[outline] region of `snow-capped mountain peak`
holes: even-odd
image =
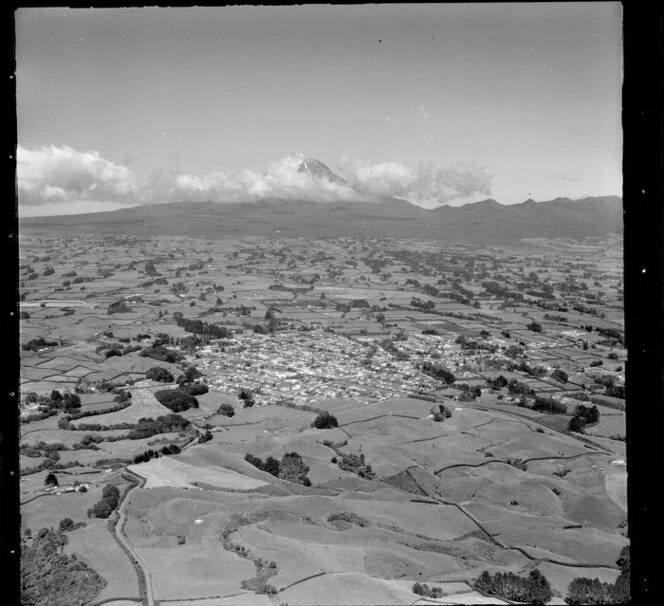
[[[303,153],[298,151],[284,158],[277,163],[281,169],[293,172],[305,173],[315,178],[326,180],[336,184],[346,184],[345,180],[332,171],[328,166],[316,159]]]

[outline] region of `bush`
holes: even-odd
[[[526,328],[531,331],[541,333],[542,331],[542,325],[534,321],[533,321],[529,324],[528,324]]]
[[[162,405],[176,413],[185,411],[191,408],[198,408],[199,404],[196,398],[179,388],[159,391],[154,394],[155,397]]]
[[[235,412],[235,410],[233,406],[227,403],[222,403],[217,410],[217,414],[226,416],[230,417],[234,416]]]
[[[162,367],[151,367],[146,373],[146,378],[156,381],[169,383],[173,382],[174,378],[172,374],[166,369]]]
[[[319,414],[312,423],[312,427],[319,429],[324,429],[338,427],[338,422],[336,417],[331,414],[327,411]]]
[[[45,477],[44,484],[46,486],[52,486],[56,487],[59,486],[59,482],[55,474],[51,472]]]
[[[568,382],[568,374],[560,369],[557,369],[552,372],[552,378],[557,381],[564,383]]]
[[[72,519],[67,517],[62,519],[59,523],[59,527],[60,531],[65,532],[70,531],[74,527],[74,523]]]
[[[109,305],[107,310],[107,314],[110,315],[117,313],[129,313],[133,310],[128,306],[124,300],[120,300],[115,302],[114,302]],[[76,279],[74,282],[76,283]]]
[[[597,406],[588,407],[584,405],[577,405],[574,411],[574,415],[568,424],[568,430],[572,432],[577,432],[581,433],[584,427],[588,424],[598,423],[600,416]]]

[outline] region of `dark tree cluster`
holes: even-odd
[[[195,382],[193,383],[184,383],[180,385],[180,389],[192,396],[202,395],[209,392],[209,387],[206,383]]]
[[[503,375],[499,375],[499,376],[492,379],[491,378],[487,379],[487,384],[490,389],[496,390],[500,390],[508,385],[508,381]]]
[[[530,386],[525,383],[517,381],[516,379],[512,379],[507,383],[508,390],[510,394],[522,394],[528,396],[534,396],[535,392]]]
[[[542,331],[542,325],[534,321],[531,322],[531,323],[526,326],[527,329],[534,332],[541,333]]]
[[[174,312],[173,318],[178,326],[182,327],[186,331],[198,336],[202,339],[225,339],[232,338],[233,334],[229,329],[223,326],[213,324],[209,324],[199,319],[195,320],[184,318],[180,312]]]
[[[26,606],[68,606],[72,604],[86,604],[92,602],[107,583],[99,574],[75,556],[63,553],[68,540],[63,532],[42,528],[31,542],[24,541],[21,546],[21,605]]]
[[[560,369],[556,369],[552,372],[551,377],[555,380],[562,383],[567,383],[569,377],[567,373],[564,371]]]
[[[527,577],[523,577],[511,572],[497,572],[492,576],[488,571],[484,571],[474,583],[475,588],[484,593],[513,601],[539,605],[545,604],[550,601],[553,596],[550,584],[544,575],[536,569],[531,571]]]
[[[123,299],[110,304],[107,311],[107,314],[110,315],[117,313],[128,313],[132,312],[132,310]]]
[[[412,588],[413,593],[420,595],[424,597],[435,598],[439,598],[445,595],[441,587],[430,587],[425,583],[415,582]]]
[[[375,471],[374,473],[370,465],[366,464],[364,454],[360,452],[360,455],[352,454],[341,454],[341,458],[337,462],[340,469],[354,473],[360,477],[371,480],[375,478]]]
[[[580,404],[575,407],[574,414],[570,420],[568,426],[568,430],[574,432],[581,432],[586,425],[597,423],[600,418],[600,414],[596,404],[591,407]]]
[[[441,366],[427,361],[423,363],[422,372],[432,377],[445,383],[446,384],[450,384],[454,383],[456,379],[453,373]]]
[[[461,392],[458,398],[460,402],[467,402],[476,400],[477,398],[481,396],[482,391],[479,385],[471,386],[467,384],[457,384],[455,387],[461,388]]]
[[[125,437],[127,439],[139,439],[148,438],[159,434],[186,431],[191,425],[188,420],[177,414],[171,412],[171,414],[160,416],[155,419],[149,418],[141,418],[136,425]]]
[[[551,398],[541,397],[537,396],[532,406],[533,410],[550,414],[565,414],[567,411],[567,406]]]
[[[176,444],[172,444],[163,447],[158,451],[153,449],[149,449],[140,454],[135,456],[133,460],[134,464],[142,463],[147,462],[155,458],[158,458],[162,455],[171,455],[178,454],[182,451]]]
[[[165,368],[156,366],[149,369],[146,373],[146,378],[155,381],[169,383],[173,382],[174,378],[172,374]]]
[[[238,394],[238,398],[244,402],[244,406],[245,408],[254,406],[256,402],[255,403],[254,395],[251,391],[246,389],[242,389]]]
[[[620,574],[613,584],[599,581],[597,578],[577,577],[568,585],[568,594],[564,601],[568,604],[577,605],[592,604],[596,605],[605,604],[626,604],[630,602],[630,561],[629,546],[625,546],[621,551],[617,563],[621,570]]]
[[[281,461],[273,457],[268,457],[265,461],[249,453],[245,456],[245,460],[257,468],[281,479],[309,486],[312,484],[307,476],[309,469],[298,452],[293,452],[284,454]]]
[[[196,398],[180,388],[165,390],[158,391],[154,393],[155,398],[164,406],[176,413],[185,411],[191,408],[198,408],[199,404]]]
[[[324,429],[338,427],[338,421],[336,417],[327,411],[319,414],[312,423],[312,427],[319,429]]]
[[[102,497],[93,507],[88,510],[88,517],[95,518],[108,518],[117,507],[120,500],[120,493],[118,487],[110,484],[105,486],[102,492]]]
[[[452,413],[450,409],[440,403],[437,410],[434,406],[430,411],[430,414],[434,416],[433,420],[437,422],[442,422],[446,419],[451,417]]]
[[[233,406],[227,403],[222,403],[219,407],[216,413],[217,414],[230,417],[234,416],[235,412],[235,410]]]
[[[37,351],[41,349],[58,346],[58,342],[45,340],[43,337],[38,337],[40,338],[30,340],[30,341],[22,345],[22,349],[25,351]]]
[[[148,357],[163,362],[175,363],[181,360],[183,356],[178,352],[165,347],[162,345],[154,345],[142,350],[140,354],[141,357]]]

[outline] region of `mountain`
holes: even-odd
[[[346,201],[319,203],[306,200],[269,199],[256,202],[182,202],[147,205],[103,213],[20,219],[20,230],[27,232],[46,232],[54,236],[78,233],[191,236],[206,239],[216,239],[228,236],[299,237],[324,238],[347,237],[382,237],[437,240],[447,243],[518,246],[527,238],[565,238],[579,240],[588,237],[601,237],[622,231],[622,199],[616,196],[572,200],[563,198],[535,203],[531,201],[507,206],[490,199],[458,207],[444,206],[431,210],[425,209],[396,198],[386,198],[382,202]],[[325,165],[302,160],[295,169],[318,171],[327,176]]]
[[[274,167],[291,172],[304,173],[315,178],[339,185],[348,185],[346,181],[335,173],[325,164],[301,152],[296,152],[280,160]]]

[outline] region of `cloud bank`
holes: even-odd
[[[272,164],[263,174],[250,171],[217,171],[201,175],[186,174],[173,171],[160,171],[147,175],[140,175],[125,166],[106,160],[96,151],[81,152],[67,146],[60,147],[51,145],[34,151],[18,146],[17,155],[17,172],[19,203],[25,206],[50,205],[88,201],[131,205],[175,201],[254,201],[268,198],[303,199],[324,202],[343,200],[379,201],[385,197],[398,197],[427,208],[464,200],[474,196],[491,194],[491,176],[486,174],[481,167],[460,164],[443,170],[427,165],[414,170],[398,162],[391,162],[372,165],[348,156],[343,156],[338,165],[341,180],[331,180],[324,175],[298,170],[298,162],[292,155]]]

